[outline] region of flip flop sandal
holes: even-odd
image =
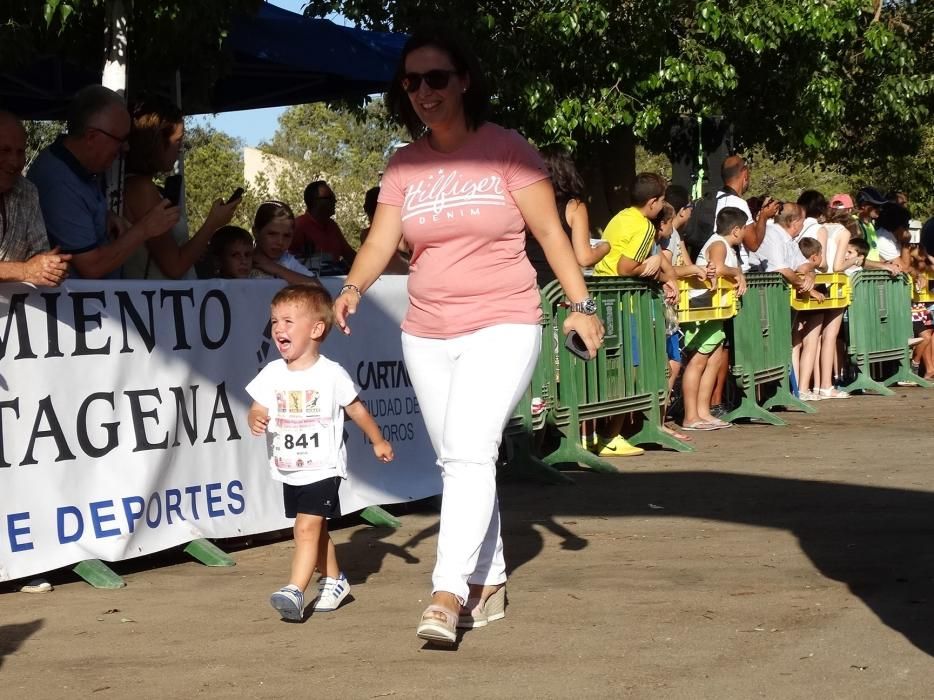
[[[732,423],[720,420],[719,418],[714,420],[707,423],[715,428],[713,429],[723,429],[735,427]]]
[[[679,432],[678,431],[667,426],[662,426],[662,431],[671,436],[679,440],[690,442],[692,439],[690,436]]]
[[[688,431],[711,431],[719,429],[719,428],[712,424],[700,421],[694,423],[688,424],[682,424],[681,429]]]
[[[423,613],[417,629],[417,636],[424,640],[437,643],[453,645],[456,641],[456,627],[458,619],[458,613],[436,604],[432,604],[427,607]]]

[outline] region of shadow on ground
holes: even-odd
[[[547,528],[564,538],[561,547],[581,549],[587,544],[558,523],[556,518],[581,517],[684,517],[736,523],[788,531],[796,536],[804,552],[824,576],[844,583],[887,625],[896,630],[929,655],[934,653],[934,493],[804,480],[718,472],[670,471],[614,475],[576,474],[576,486],[550,487],[509,484],[502,487],[503,533],[508,562],[513,572],[540,554],[545,543],[539,527]]]
[[[15,653],[22,645],[25,641],[43,627],[44,623],[44,619],[37,619],[31,622],[15,624],[0,625],[0,667],[1,669],[6,657]]]

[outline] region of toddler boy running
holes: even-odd
[[[272,478],[283,483],[285,516],[295,518],[294,535],[295,546],[289,583],[271,596],[270,603],[285,620],[302,621],[304,612],[304,593],[316,568],[323,574],[313,609],[320,612],[336,610],[351,589],[337,563],[335,548],[328,534],[327,518],[339,515],[338,490],[341,478],[346,478],[346,447],[343,441],[344,412],[359,426],[372,443],[375,456],[385,463],[393,459],[393,447],[383,438],[378,426],[358,396],[359,391],[343,367],[320,354],[319,349],[333,323],[332,299],[323,288],[311,285],[292,285],[278,291],[271,303],[271,335],[283,359],[272,361],[248,384],[246,390],[254,400],[248,415],[249,428],[255,436],[271,433],[270,466]]]

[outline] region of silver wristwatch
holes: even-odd
[[[568,304],[571,311],[580,313],[591,316],[596,314],[597,310],[597,305],[593,298],[587,297],[580,302]]]

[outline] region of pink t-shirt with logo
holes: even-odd
[[[403,234],[412,250],[408,287],[410,306],[401,328],[411,335],[434,338],[451,338],[501,323],[538,324],[540,298],[534,271],[525,254],[525,223],[511,193],[549,177],[546,166],[535,149],[517,132],[484,122],[458,151],[446,154],[434,151],[425,137],[399,150],[391,159],[381,183],[379,203],[401,207]]]

